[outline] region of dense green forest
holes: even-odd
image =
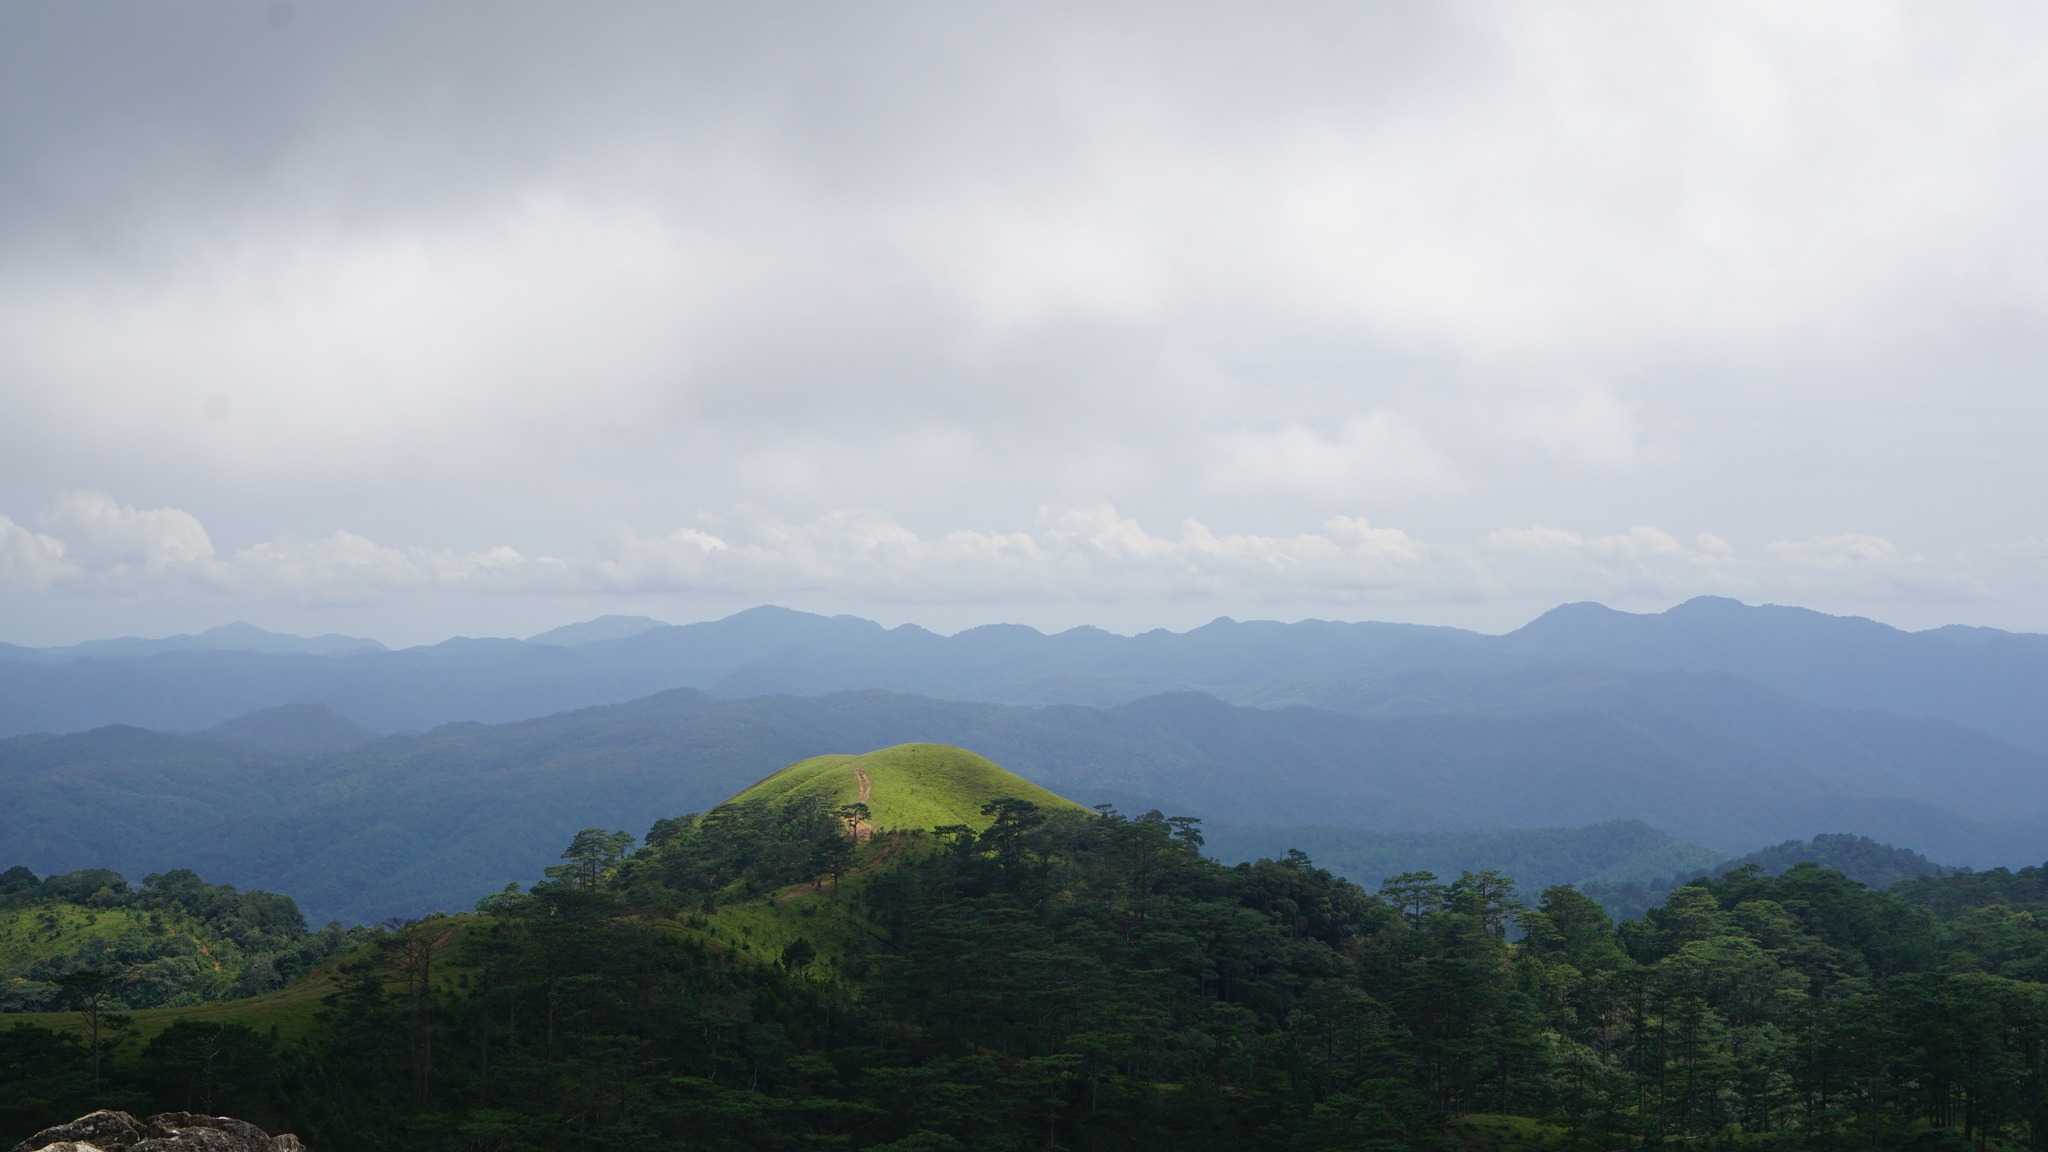
[[[0,874],[0,1013],[69,1008],[86,995],[109,1011],[178,1006],[258,994],[292,981],[368,933],[335,925],[310,933],[294,900],[281,894],[208,884],[188,869],[150,875],[135,889],[117,872],[96,868],[42,878],[19,865]]]
[[[1006,799],[986,805],[984,825],[848,838],[859,811],[802,798],[659,822],[637,852],[626,833],[582,833],[544,884],[487,898],[475,916],[429,918],[378,932],[339,966],[318,1026],[301,1042],[225,1025],[175,1025],[93,1085],[82,1042],[36,1026],[0,1032],[0,1139],[96,1105],[200,1107],[299,1131],[313,1147],[362,1149],[775,1148],[1393,1148],[1495,1145],[1617,1148],[1666,1139],[1757,1148],[2048,1147],[2048,929],[2002,901],[2041,889],[2038,871],[1947,876],[1880,893],[1809,863],[1772,878],[1754,867],[1683,887],[1643,918],[1615,926],[1597,903],[1564,885],[1524,897],[1499,873],[1403,874],[1368,892],[1297,855],[1227,867],[1204,857],[1197,821],[1049,811]]]
[[[1815,864],[1839,873],[1870,888],[1884,890],[1907,881],[1950,875],[1958,871],[1934,862],[1918,852],[1881,843],[1867,837],[1844,833],[1819,834],[1806,841],[1786,841],[1737,857],[1719,860],[1710,867],[1687,869],[1662,878],[1645,879],[1611,874],[1596,877],[1576,886],[1601,903],[1616,919],[1634,919],[1663,902],[1673,891],[1693,881],[1751,866],[1766,875],[1777,876],[1802,863]]]

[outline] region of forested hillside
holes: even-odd
[[[845,749],[932,741],[975,748],[1036,783],[1082,800],[1197,815],[1225,830],[1263,825],[1254,855],[1315,843],[1361,882],[1376,883],[1384,863],[1348,853],[1328,828],[1397,832],[1569,829],[1633,818],[1674,840],[1728,855],[1822,832],[1860,833],[1959,865],[2022,864],[2048,855],[2048,762],[1941,723],[1883,718],[1868,733],[1786,717],[1763,747],[1742,710],[1741,740],[1687,723],[1638,723],[1600,712],[1443,716],[1363,716],[1301,708],[1249,708],[1186,692],[1108,708],[1002,706],[881,693],[725,700],[683,689],[637,701],[504,725],[454,725],[314,756],[287,756],[214,736],[157,734],[130,728],[0,741],[0,841],[39,873],[107,866],[133,877],[184,866],[235,885],[293,891],[314,919],[370,920],[464,907],[473,894],[535,872],[551,844],[586,826],[643,827],[661,813],[704,809],[792,761]],[[1671,877],[1699,859],[1628,863],[1628,854],[1553,843],[1557,867],[1528,857],[1464,857],[1464,864],[1514,863],[1550,880]],[[86,824],[104,830],[89,842],[68,832]]]
[[[1916,879],[1952,875],[1958,870],[1940,865],[1918,853],[1854,835],[1831,832],[1805,841],[1788,841],[1702,867],[1689,867],[1661,877],[1599,876],[1579,885],[1618,918],[1632,918],[1663,902],[1671,892],[1695,880],[1747,868],[1766,876],[1778,876],[1801,864],[1816,864],[1875,890],[1885,890]]]
[[[290,896],[209,884],[188,869],[148,875],[137,888],[111,870],[92,869],[41,878],[19,865],[0,874],[0,1013],[65,1009],[87,1000],[108,1011],[177,1006],[261,994],[298,978],[363,936],[334,925],[311,933]]]
[[[677,628],[638,618],[592,621],[522,640],[462,640],[396,652],[340,636],[301,640],[237,626],[191,637],[0,653],[0,731],[77,729],[116,719],[185,735],[117,728],[0,740],[0,842],[41,873],[110,866],[132,877],[184,866],[240,885],[294,890],[315,917],[354,920],[462,906],[467,892],[531,872],[539,846],[587,825],[634,826],[656,811],[701,808],[788,761],[838,748],[930,741],[976,746],[1040,783],[1089,801],[1200,814],[1233,856],[1311,846],[1339,872],[1372,882],[1396,836],[1446,866],[1512,866],[1532,876],[1602,885],[1615,908],[1639,908],[1705,862],[1823,833],[1861,835],[1961,867],[2024,866],[2048,856],[2048,742],[2036,704],[2048,691],[2048,639],[1974,628],[1907,633],[1865,620],[1704,598],[1649,616],[1567,605],[1504,637],[1392,624],[1228,622],[1135,636],[994,626],[951,635],[767,608]],[[1595,827],[1632,819],[1674,843],[1640,851]],[[62,829],[115,816],[90,845]]]
[[[1053,810],[1001,798],[983,805],[981,826],[847,838],[847,816],[814,797],[663,820],[630,855],[632,836],[580,833],[544,884],[487,898],[479,916],[425,919],[379,935],[343,964],[318,1026],[299,1044],[225,1026],[211,1031],[223,1076],[205,1087],[215,1108],[298,1130],[314,1148],[593,1147],[1012,1149],[1616,1148],[1664,1141],[1774,1148],[2040,1147],[2048,1125],[2048,929],[1996,905],[1943,915],[1808,863],[1773,879],[1753,869],[1683,887],[1644,919],[1615,926],[1594,901],[1563,885],[1525,894],[1500,873],[1405,874],[1361,888],[1297,855],[1227,867],[1202,856],[1198,822]],[[33,1026],[1,1034],[10,1089],[0,1120],[19,1132],[108,1099],[187,1107],[199,1094],[197,1034],[171,1030],[91,1088],[77,1040]]]

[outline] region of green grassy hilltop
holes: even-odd
[[[801,797],[815,798],[832,807],[860,802],[869,806],[868,823],[880,830],[926,830],[947,825],[964,825],[978,829],[986,828],[992,819],[981,810],[991,800],[1008,797],[1028,801],[1046,810],[1082,808],[966,749],[941,744],[911,743],[859,755],[824,755],[798,762],[753,785],[729,800],[729,805],[758,801],[783,804]]]
[[[1025,801],[1041,815],[1091,819],[1094,814],[968,750],[944,744],[911,743],[862,754],[827,754],[797,762],[748,787],[701,817],[656,837],[629,870],[633,882],[717,893],[701,920],[703,931],[718,944],[754,958],[775,961],[793,944],[815,951],[812,975],[835,982],[844,980],[846,959],[872,947],[876,929],[864,916],[864,894],[877,880],[938,850],[932,830],[951,827],[986,833],[998,818],[983,808],[1000,799]],[[841,812],[854,803],[868,807],[858,837],[849,839]]]

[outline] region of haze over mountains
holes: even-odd
[[[0,734],[81,731],[113,722],[188,732],[282,703],[320,703],[377,733],[422,730],[453,721],[504,722],[690,686],[723,697],[880,689],[1000,703],[1108,705],[1184,688],[1250,704],[1301,703],[1419,714],[1510,707],[1555,709],[1585,671],[1723,673],[1816,705],[1945,719],[2048,756],[2048,636],[1959,627],[1911,633],[1859,618],[1701,597],[1657,615],[1626,614],[1588,603],[1563,606],[1504,636],[1406,624],[1218,621],[1185,633],[1157,631],[1126,637],[1086,627],[1050,635],[1017,625],[992,625],[944,637],[910,624],[888,630],[870,621],[760,608],[701,625],[659,626],[642,618],[604,618],[522,640],[464,639],[399,651],[361,650],[373,642],[327,636],[310,642],[230,625],[251,642],[234,650],[209,639],[228,629],[167,641],[110,641],[107,648],[0,649]]]
[[[1219,622],[1188,632],[1122,637],[1086,628],[1051,636],[1003,625],[951,636],[768,608],[681,628],[635,618],[603,619],[522,640],[460,640],[421,649],[318,655],[257,636],[269,650],[114,648],[0,658],[0,808],[0,847],[41,872],[104,865],[135,873],[187,865],[221,880],[294,892],[317,916],[368,917],[454,906],[539,870],[578,827],[643,829],[655,819],[702,808],[803,757],[914,742],[956,743],[1074,799],[1203,816],[1234,855],[1343,844],[1359,862],[1381,860],[1356,835],[1599,827],[1544,858],[1579,861],[1561,880],[1660,876],[1782,840],[1848,831],[1917,850],[1947,865],[2021,865],[2048,856],[2048,741],[2038,703],[2048,699],[2048,638],[1959,628],[1914,634],[1819,613],[1700,599],[1653,617],[1568,605],[1505,637],[1407,625]]]
[[[82,659],[123,659],[184,652],[244,652],[277,654],[290,653],[334,656],[388,651],[386,646],[375,640],[331,634],[317,637],[303,637],[272,632],[244,622],[233,622],[195,634],[182,634],[164,638],[125,637],[88,641],[66,647],[32,648],[0,643],[0,659],[60,662]]]

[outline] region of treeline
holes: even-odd
[[[41,877],[19,865],[0,874],[0,1012],[68,1009],[85,995],[109,1011],[184,1005],[257,994],[285,984],[342,951],[363,934],[334,924],[312,933],[289,895],[208,883],[188,869],[150,875],[136,888],[112,870],[92,869]]]
[[[1661,879],[1597,879],[1577,886],[1604,905],[1617,919],[1636,919],[1665,900],[1670,893],[1694,881],[1746,867],[1755,867],[1767,875],[1780,875],[1798,864],[1809,863],[1840,873],[1868,887],[1882,890],[1919,878],[1948,876],[1959,871],[1936,863],[1917,852],[1849,833],[1818,834],[1808,841],[1790,840],[1705,867],[1688,868]]]
[[[2048,915],[2048,865],[2027,867],[2014,871],[2002,867],[1981,872],[1965,871],[1916,879],[1898,885],[1896,890],[1902,897],[1946,917],[1959,916],[1972,910],[1997,905],[2015,911]]]
[[[1753,867],[1683,887],[1644,918],[1616,926],[1596,901],[1561,885],[1524,900],[1504,875],[1406,873],[1369,892],[1296,855],[1227,867],[1205,858],[1195,820],[1054,813],[997,800],[988,826],[850,839],[858,811],[756,806],[661,824],[637,853],[623,833],[585,832],[545,884],[489,898],[485,917],[433,918],[379,934],[345,965],[315,1033],[302,1045],[216,1031],[208,1043],[262,1056],[221,1106],[295,1128],[314,1146],[377,1149],[699,1148],[704,1149],[1390,1149],[1440,1146],[1454,1117],[1480,1112],[1522,1117],[1521,1140],[1590,1149],[1738,1141],[1752,1149],[1939,1147],[1943,1130],[1983,1148],[2048,1148],[2048,937],[2033,915],[1963,893],[1950,916],[1807,863],[1774,878]],[[196,1034],[126,1070],[113,1069],[106,1092],[198,1092]],[[778,948],[746,925],[772,922],[804,929]],[[48,1042],[22,1028],[15,1049]]]

